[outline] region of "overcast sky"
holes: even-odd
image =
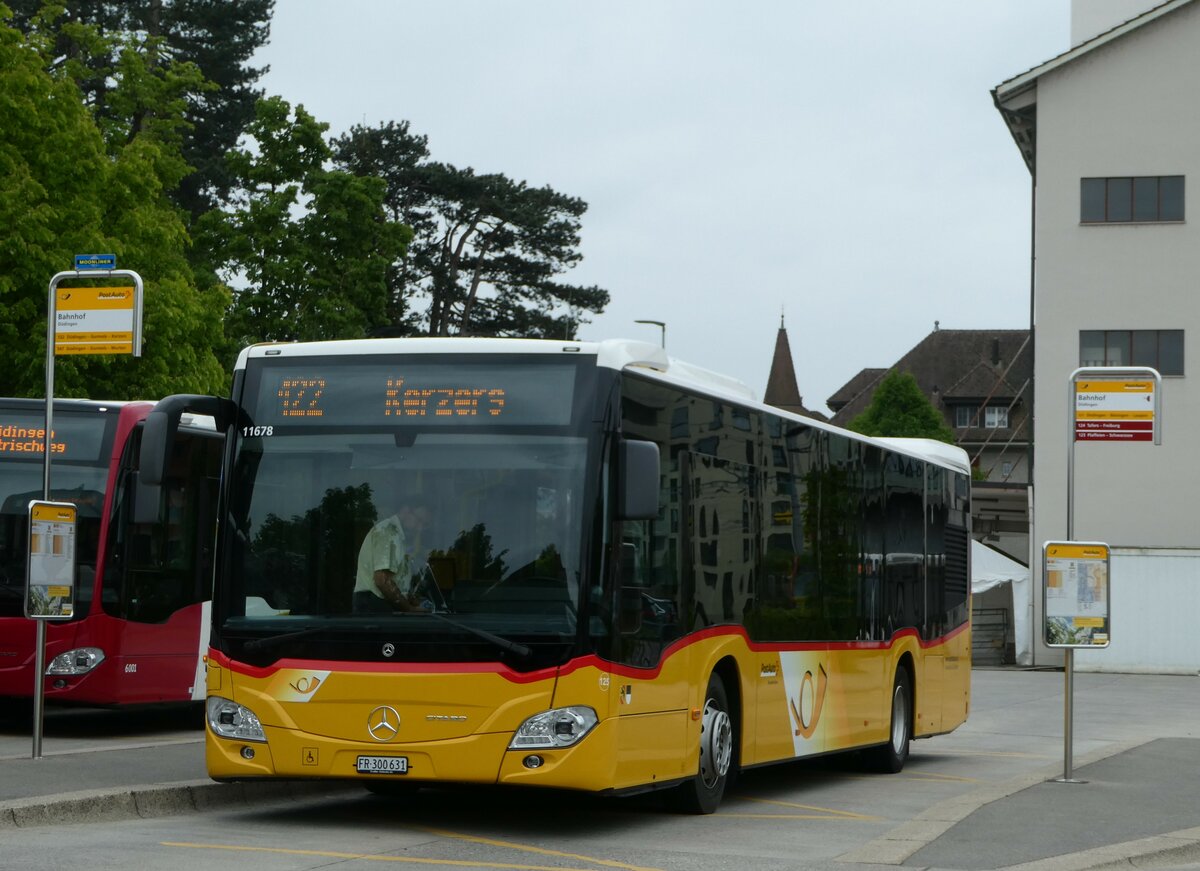
[[[1029,320],[1030,176],[990,97],[991,88],[1069,48],[1069,0],[779,0],[738,4],[705,0],[611,0],[602,4],[564,0],[277,0],[269,44],[255,60],[272,68],[261,84],[267,92],[303,105],[336,135],[354,125],[406,120],[428,139],[433,159],[497,173],[583,199],[582,262],[562,280],[609,289],[613,301],[580,335],[584,339],[631,338],[659,342],[660,328],[634,323],[639,319],[664,321],[669,354],[741,379],[762,397],[782,312],[805,405],[826,412],[824,401],[863,367],[888,367],[939,324],[944,328],[1026,328]]]

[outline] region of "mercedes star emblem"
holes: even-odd
[[[395,652],[395,645],[389,642],[383,645],[382,649],[382,653],[384,656],[389,658],[393,656]]]
[[[400,719],[398,712],[390,706],[379,706],[370,712],[367,719],[367,728],[370,735],[376,740],[382,742],[391,741],[398,734]]]

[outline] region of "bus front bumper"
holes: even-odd
[[[613,788],[614,727],[611,721],[602,721],[576,745],[567,748],[509,750],[512,733],[485,733],[442,741],[405,744],[353,743],[270,726],[265,727],[266,743],[223,738],[206,729],[206,759],[209,776],[218,781],[269,779],[326,779],[370,781],[409,781],[420,785],[451,784],[497,784],[537,786],[598,792]],[[360,774],[359,757],[377,760],[404,759],[405,774]]]

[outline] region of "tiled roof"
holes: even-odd
[[[887,368],[870,368],[861,370],[827,400],[827,405],[836,413],[845,405],[853,400],[865,390],[873,387],[887,372]]]
[[[1012,370],[1008,372],[1009,378],[1003,377],[1003,368],[998,371],[996,367],[981,360],[962,376],[960,380],[942,392],[943,400],[981,400],[989,397],[994,400],[1015,398],[1021,385],[1014,386],[1011,382]]]
[[[934,330],[891,367],[912,374],[923,392],[941,411],[958,401],[973,400],[977,402],[989,397],[991,401],[1013,400],[1032,374],[1032,350],[1028,343],[1029,330]],[[865,369],[827,401],[835,411],[832,421],[841,426],[855,417],[869,405],[876,385],[888,370]],[[842,397],[856,387],[857,391],[849,400]]]

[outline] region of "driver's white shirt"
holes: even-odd
[[[394,515],[380,521],[369,531],[360,548],[354,592],[368,591],[382,599],[382,595],[374,581],[375,571],[387,570],[394,573],[396,585],[402,594],[410,594],[413,582],[413,558],[408,552],[408,541],[398,516]]]

